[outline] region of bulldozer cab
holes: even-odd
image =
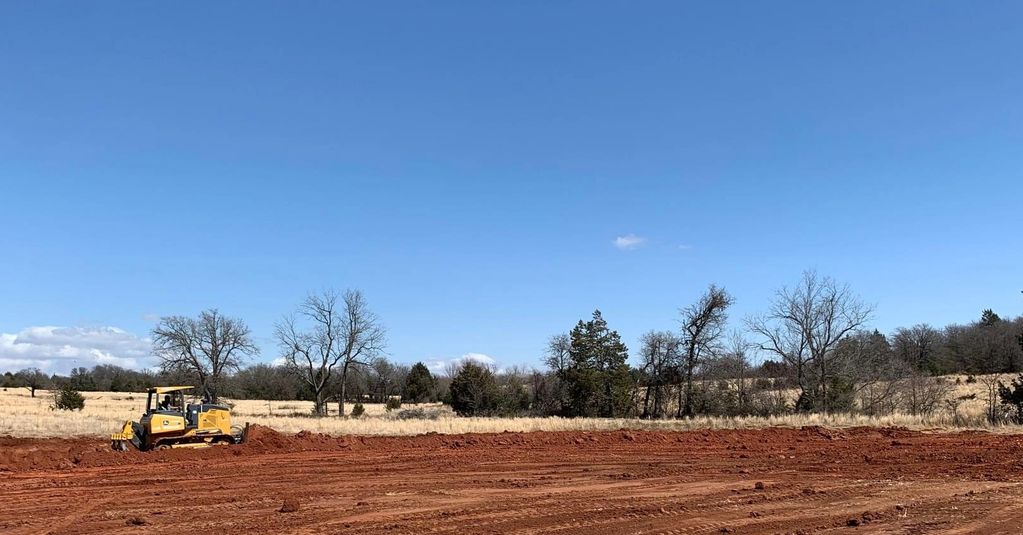
[[[177,414],[184,413],[186,405],[185,400],[185,392],[193,388],[190,386],[172,386],[170,387],[156,387],[148,389],[148,393],[146,414],[162,413]]]
[[[173,386],[171,387],[157,387],[149,389],[146,415],[168,415],[181,417],[185,418],[185,426],[189,428],[200,426],[203,413],[209,412],[210,409],[227,409],[224,407],[204,402],[188,403],[186,393],[194,387],[187,386]]]

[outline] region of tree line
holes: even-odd
[[[26,388],[34,395],[38,389],[59,390],[68,386],[78,391],[123,392],[141,392],[151,387],[165,385],[198,385],[195,375],[187,372],[156,370],[135,370],[104,364],[89,368],[81,367],[73,368],[68,375],[49,375],[36,368],[29,368],[16,372],[7,372],[0,376],[0,388]],[[392,362],[384,358],[376,358],[349,375],[347,389],[350,400],[373,403],[383,403],[394,397],[414,403],[440,401],[445,379],[436,377],[422,362],[411,366]],[[264,363],[257,363],[242,368],[221,378],[218,390],[225,399],[255,399],[275,401],[301,400],[314,401],[314,395],[297,376],[284,366]],[[339,389],[332,386],[324,396],[336,401]]]
[[[249,329],[241,319],[228,317],[211,308],[195,317],[175,316],[162,318],[152,332],[154,352],[160,363],[159,371],[133,371],[109,365],[73,369],[69,376],[48,376],[35,368],[3,375],[2,385],[34,389],[70,385],[80,390],[137,391],[158,384],[194,384],[207,398],[304,399],[313,401],[315,414],[326,415],[328,403],[337,403],[338,415],[346,415],[346,403],[400,398],[409,402],[444,401],[460,415],[525,415],[579,417],[685,418],[700,415],[771,415],[789,412],[860,412],[875,415],[901,411],[920,415],[956,406],[951,386],[937,375],[1019,373],[1023,370],[1023,317],[1005,318],[985,309],[977,321],[936,328],[923,323],[884,334],[868,327],[874,311],[847,286],[810,270],[796,284],[778,289],[765,312],[741,319],[741,327],[729,329],[729,310],[736,300],[723,288],[712,284],[695,302],[679,308],[676,330],[653,330],[641,335],[632,366],[628,348],[598,310],[566,332],[550,337],[543,359],[545,370],[497,369],[469,360],[435,375],[422,362],[408,367],[385,357],[386,331],[360,292],[329,290],[309,295],[273,327],[280,365],[244,363],[258,353]],[[1013,385],[986,385],[990,420],[1004,403],[1012,403]]]

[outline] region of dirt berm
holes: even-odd
[[[36,469],[57,470],[74,468],[130,465],[142,463],[211,459],[229,456],[310,451],[356,450],[365,448],[388,451],[442,448],[481,448],[507,446],[559,446],[589,444],[697,444],[712,443],[725,445],[742,443],[751,434],[769,442],[774,434],[787,436],[794,431],[786,429],[768,429],[757,431],[704,431],[687,433],[625,430],[614,432],[558,432],[443,435],[435,433],[409,437],[383,437],[333,436],[303,431],[296,434],[285,434],[260,425],[249,427],[246,443],[234,446],[221,446],[202,449],[180,449],[145,452],[134,451],[118,452],[111,449],[109,441],[95,438],[53,439],[26,439],[0,436],[0,471],[17,472]],[[805,427],[795,432],[803,435],[831,440],[845,437],[849,434],[888,437],[913,436],[911,432],[896,428],[857,428],[841,431],[815,427]]]

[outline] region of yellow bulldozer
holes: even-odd
[[[227,406],[200,401],[196,403],[186,403],[186,392],[194,388],[190,386],[164,386],[149,388],[145,413],[138,421],[125,421],[120,432],[112,433],[112,446],[115,450],[126,451],[130,446],[142,451],[184,447],[196,448],[222,444],[233,444],[243,442],[245,435],[245,428],[232,427],[230,411]]]

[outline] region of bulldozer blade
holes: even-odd
[[[249,424],[250,423],[246,422],[245,426],[241,428],[235,427],[232,428],[232,438],[234,444],[241,444],[246,442],[249,430]]]

